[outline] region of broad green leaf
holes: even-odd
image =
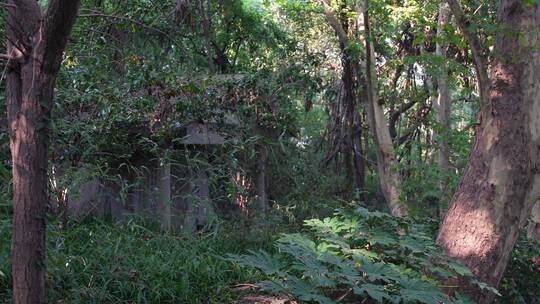
[[[261,251],[249,251],[249,254],[243,255],[229,255],[232,259],[244,266],[247,266],[259,269],[268,275],[278,274],[282,273],[281,268],[282,270],[285,266],[278,257],[271,256],[271,255],[264,251],[260,250]]]
[[[389,245],[393,245],[397,244],[397,240],[388,233],[383,231],[376,230],[372,232],[368,236],[367,240],[372,244]]]
[[[361,296],[365,293],[371,298],[375,300],[379,303],[382,303],[384,298],[388,299],[392,299],[392,298],[384,288],[385,287],[381,285],[377,285],[366,283],[368,284],[363,284],[359,287],[357,286],[353,288],[353,292],[358,295],[362,295]]]
[[[492,287],[485,283],[479,281],[475,279],[476,280],[472,280],[471,282],[476,285],[481,289],[489,291],[499,296],[501,296],[501,295],[497,289]]]
[[[447,266],[461,276],[473,276],[473,274],[468,267],[452,261],[449,261]]]
[[[396,281],[400,279],[400,274],[395,271],[383,263],[364,263],[360,268],[361,271],[365,273],[370,281],[376,281],[381,280],[388,283],[392,281]]]
[[[418,302],[428,304],[437,304],[448,300],[447,296],[443,293],[435,286],[427,282],[418,280],[405,278],[399,282],[400,286],[400,294],[403,299],[405,303],[413,303]]]

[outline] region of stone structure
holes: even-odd
[[[147,217],[158,220],[164,230],[191,233],[205,225],[213,213],[207,174],[205,168],[195,168],[182,162],[181,152],[171,151],[172,157],[167,159],[151,160],[142,165],[138,169],[139,173],[117,172],[118,180],[99,178],[92,178],[81,184],[68,194],[67,213],[68,217],[75,217],[96,216],[119,221],[134,215]],[[185,126],[186,136],[181,143],[197,150],[204,145],[220,145],[224,143],[224,138],[216,132],[213,125],[193,122]]]

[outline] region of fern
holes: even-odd
[[[333,303],[337,301],[355,303],[370,299],[380,303],[421,303],[430,304],[447,303],[462,304],[469,303],[467,299],[459,295],[452,300],[438,289],[439,280],[457,277],[470,278],[472,283],[495,292],[492,288],[475,280],[469,269],[453,261],[440,252],[424,225],[392,217],[384,213],[359,208],[355,210],[338,210],[333,217],[320,220],[314,219],[304,222],[310,233],[285,234],[276,243],[278,254],[271,255],[263,251],[251,252],[246,255],[231,256],[231,258],[244,266],[258,269],[268,276],[269,280],[258,283],[263,290],[275,294],[287,294],[304,303]]]

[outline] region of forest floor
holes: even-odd
[[[141,220],[131,220],[121,224],[113,224],[98,220],[81,221],[71,221],[62,229],[57,221],[51,221],[48,226],[47,250],[48,254],[47,264],[48,270],[47,279],[48,303],[235,303],[239,304],[256,303],[289,304],[296,303],[285,297],[272,297],[259,292],[254,283],[267,278],[259,272],[242,267],[231,261],[230,254],[241,254],[260,249],[275,253],[274,241],[284,232],[299,232],[302,228],[293,224],[267,225],[261,226],[249,221],[237,221],[223,222],[191,237],[187,237],[160,232],[158,226]],[[527,302],[522,294],[538,292],[540,283],[540,267],[531,267],[537,254],[527,249],[530,245],[521,240],[516,248],[505,278],[501,286],[503,297],[499,302],[504,304],[519,303],[535,304],[539,302]],[[9,218],[4,216],[0,221],[0,303],[10,303],[11,291],[11,282],[9,258],[11,226]]]

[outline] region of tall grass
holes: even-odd
[[[230,303],[234,297],[230,290],[231,285],[251,281],[258,275],[222,259],[228,253],[243,252],[245,248],[269,247],[272,242],[271,236],[276,232],[248,233],[241,233],[238,227],[226,229],[235,233],[214,231],[187,238],[163,233],[149,225],[143,224],[139,221],[132,221],[119,225],[115,225],[101,221],[92,220],[84,222],[74,222],[61,231],[55,222],[49,223],[47,246],[48,257],[47,290],[49,303]],[[0,225],[0,303],[9,303],[11,296],[9,253],[11,228],[9,220],[1,220]]]

